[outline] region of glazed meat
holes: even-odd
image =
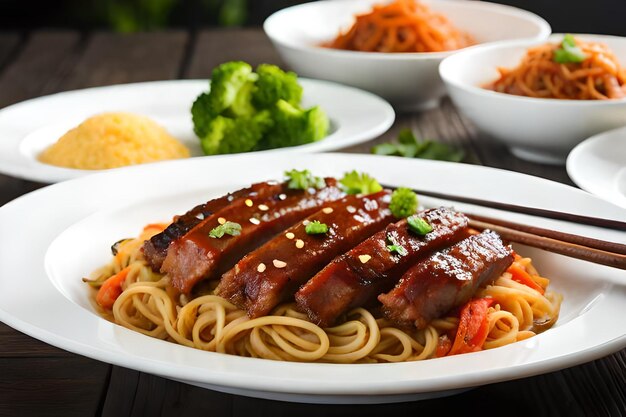
[[[217,294],[228,299],[241,308],[246,310],[251,318],[268,314],[279,303],[293,297],[297,288],[320,270],[331,260],[386,226],[393,218],[389,209],[390,192],[384,190],[374,194],[365,196],[348,196],[341,200],[328,204],[302,222],[293,226],[239,261],[235,267],[223,275],[217,290]],[[328,232],[319,234],[306,234],[306,225],[315,221],[328,225]]]
[[[324,204],[340,199],[345,195],[336,185],[336,180],[327,178],[325,187],[320,189],[296,190],[288,189],[284,183],[277,192],[260,195],[235,198],[226,206],[207,217],[191,229],[183,236],[173,241],[169,247],[160,271],[169,275],[172,286],[184,293],[188,293],[199,280],[217,278],[230,268],[245,255],[272,238],[276,234],[315,212]],[[211,231],[225,221],[235,222],[241,225],[242,231],[237,236],[225,235],[220,238],[209,237]]]
[[[230,204],[233,200],[244,197],[257,198],[263,198],[275,194],[280,193],[286,184],[273,181],[254,184],[251,186],[234,192],[199,205],[193,208],[184,214],[175,218],[173,222],[162,232],[154,236],[149,240],[145,242],[142,248],[146,260],[155,271],[159,271],[166,256],[168,248],[173,241],[180,238],[203,220],[219,210]]]
[[[389,293],[380,295],[378,298],[383,305],[383,311],[386,317],[400,325],[407,326],[413,324],[420,329],[426,327],[430,321],[467,302],[473,295],[478,287],[499,277],[513,263],[513,256],[511,248],[505,245],[496,233],[489,231],[470,236],[446,250],[435,254],[414,266],[406,272],[396,286]]]
[[[322,326],[329,326],[343,313],[353,308],[374,302],[379,294],[390,290],[408,268],[434,251],[444,248],[468,236],[467,218],[462,214],[447,208],[443,207],[420,212],[419,216],[426,220],[434,229],[423,237],[414,234],[409,230],[406,219],[392,224],[334,260],[310,280],[297,292],[295,297],[300,309],[306,312],[312,321]],[[405,250],[402,254],[388,250],[388,245],[398,245]]]

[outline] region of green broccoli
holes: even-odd
[[[327,135],[329,127],[329,119],[323,110],[318,105],[307,110],[303,110],[290,104],[284,100],[279,100],[273,110],[274,126],[267,134],[262,146],[269,148],[274,148],[294,146],[315,142],[321,140]]]
[[[256,88],[252,95],[253,103],[259,108],[270,108],[281,99],[286,101],[293,106],[299,106],[302,96],[302,88],[298,83],[297,75],[292,71],[285,72],[277,66],[269,64],[262,64],[257,67],[258,80],[256,82]]]
[[[416,193],[410,189],[401,187],[393,191],[389,207],[393,215],[397,218],[406,218],[416,213],[418,206],[418,199]]]
[[[302,87],[298,84],[297,75],[292,72],[286,72],[274,65],[264,64],[258,66],[256,74],[250,65],[241,61],[233,61],[222,64],[213,70],[210,91],[200,94],[194,102],[191,109],[194,131],[200,139],[203,150],[207,155],[244,152],[255,150],[299,145],[314,142],[326,136],[329,128],[328,116],[317,106],[306,110],[299,108],[302,95]]]
[[[226,154],[246,152],[252,150],[261,139],[267,130],[271,128],[273,122],[269,111],[261,111],[253,116],[247,117],[231,118],[219,115],[212,119],[207,127],[207,134],[200,138],[202,149],[206,155]]]

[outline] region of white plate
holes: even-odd
[[[569,176],[578,186],[615,204],[626,208],[626,126],[593,136],[581,143],[572,150],[567,159],[567,171]]]
[[[199,141],[193,133],[190,110],[192,103],[199,94],[209,88],[207,80],[173,80],[119,85],[64,92],[19,103],[0,110],[0,172],[22,178],[49,183],[80,177],[97,171],[62,168],[42,163],[37,160],[37,155],[66,132],[80,123],[89,116],[106,111],[126,111],[140,114],[150,117],[163,126],[190,149],[192,156],[202,156]],[[330,135],[318,142],[301,146],[263,151],[263,153],[290,152],[317,152],[335,150],[367,141],[385,132],[393,123],[395,116],[393,109],[386,101],[370,93],[331,82],[299,78],[299,82],[304,87],[303,106],[320,105],[327,113],[331,122]]]
[[[87,302],[87,287],[79,279],[110,259],[109,245],[120,238],[136,235],[147,222],[166,219],[212,197],[260,180],[281,178],[284,169],[307,168],[320,175],[340,175],[354,168],[371,173],[383,183],[410,186],[475,197],[626,220],[626,211],[582,191],[559,184],[521,174],[470,165],[366,155],[325,154],[268,154],[192,159],[129,168],[89,176],[47,187],[15,200],[0,209],[0,319],[16,329],[51,344],[91,358],[225,392],[290,401],[340,403],[372,403],[436,397],[475,386],[544,373],[599,358],[626,347],[626,321],[615,319],[626,316],[626,274],[621,271],[522,247],[518,251],[533,257],[539,270],[552,279],[552,288],[565,295],[562,312],[556,327],[536,337],[498,349],[413,363],[345,365],[290,363],[239,357],[201,351],[138,334],[100,318]],[[473,211],[624,243],[625,233],[473,207]],[[422,205],[438,205],[440,201],[422,198]]]

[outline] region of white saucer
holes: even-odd
[[[580,187],[585,190],[622,207],[626,207],[626,126],[593,136],[581,143],[572,150],[567,159],[567,172],[571,179]]]

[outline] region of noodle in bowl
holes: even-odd
[[[488,90],[485,86],[496,81],[500,76],[498,68],[516,68],[530,48],[541,45],[546,42],[508,41],[487,45],[476,46],[445,59],[440,65],[440,74],[453,101],[468,118],[484,133],[506,144],[516,156],[541,163],[564,164],[568,152],[580,142],[588,137],[626,124],[626,99],[596,100],[577,100],[527,97]],[[585,42],[599,43],[607,46],[622,65],[626,64],[626,38],[601,35],[583,35],[573,34],[575,38]],[[561,43],[565,34],[554,34],[547,41],[551,43]]]
[[[349,51],[326,48],[319,45],[333,40],[340,31],[348,29],[355,15],[369,11],[375,4],[388,3],[383,0],[339,0],[313,2],[284,9],[270,16],[264,23],[264,30],[285,62],[298,73],[304,76],[334,81],[368,90],[390,101],[395,107],[405,109],[417,109],[435,106],[440,98],[445,94],[445,89],[437,72],[439,62],[454,52],[390,53]],[[546,38],[551,30],[547,22],[534,14],[508,6],[483,2],[472,2],[432,0],[422,2],[431,10],[444,16],[458,29],[468,33],[478,43],[482,43],[513,39],[541,40]]]

